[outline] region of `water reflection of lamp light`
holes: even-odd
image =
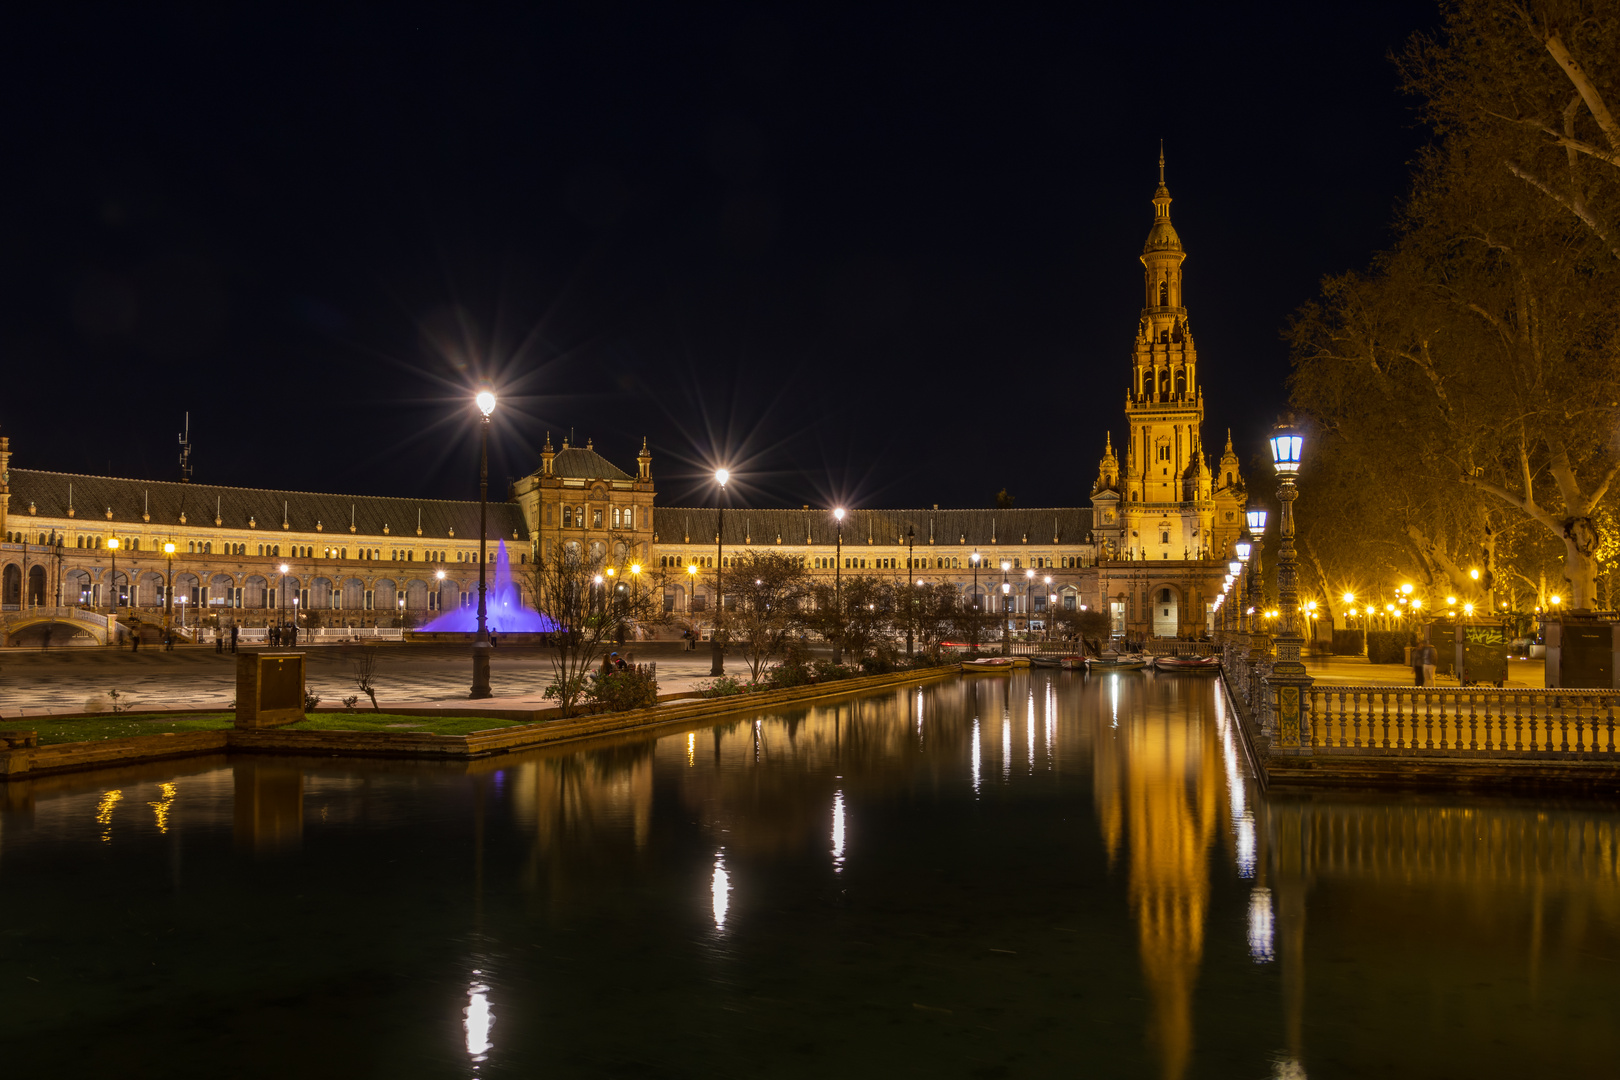
[[[982,758],[980,728],[979,719],[975,717],[972,728],[971,757],[971,766],[972,784],[976,797],[980,791]]]
[[[841,791],[836,791],[834,797],[831,839],[832,845],[833,862],[835,873],[841,873],[844,865],[845,837],[845,817],[844,798]]]
[[[1258,963],[1266,963],[1275,959],[1274,938],[1274,925],[1270,890],[1262,885],[1252,890],[1248,909],[1247,928],[1248,945],[1251,959]]]
[[[713,914],[717,929],[723,929],[729,904],[729,876],[724,867],[723,850],[717,852],[712,881],[712,894]]]
[[[474,981],[469,987],[468,1004],[464,1012],[464,1025],[467,1053],[476,1062],[483,1062],[492,1046],[490,1035],[493,1024],[493,1014],[488,998],[488,989],[483,983]],[[476,970],[472,973],[476,976],[482,974]]]

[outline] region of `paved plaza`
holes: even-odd
[[[0,717],[109,711],[112,689],[137,710],[229,707],[235,698],[235,658],[207,647],[183,646],[172,652],[144,649],[138,653],[102,647],[47,650],[0,649]],[[378,664],[375,678],[379,706],[425,706],[466,707],[472,671],[466,646],[395,645],[377,647]],[[542,695],[552,676],[551,653],[541,648],[502,646],[492,652],[491,683],[496,697],[483,703],[493,708],[541,708],[551,705]],[[708,652],[682,652],[679,643],[636,643],[620,650],[633,660],[657,662],[661,693],[687,691],[708,680],[711,661]],[[357,694],[352,673],[353,652],[341,646],[296,649],[306,655],[307,684],[322,699],[322,708],[342,709],[342,698]],[[746,675],[740,657],[729,656],[728,674]],[[363,694],[360,705],[370,707]]]
[[[112,691],[118,690],[122,702],[140,710],[227,708],[235,699],[235,658],[206,647],[182,646],[171,652],[80,648],[51,650],[0,649],[0,717],[109,711]],[[471,668],[467,647],[427,645],[379,645],[376,681],[379,706],[466,707]],[[492,653],[492,708],[542,708],[551,704],[542,695],[552,676],[551,654],[542,648],[502,646]],[[628,659],[657,662],[661,693],[690,691],[709,680],[709,652],[686,652],[676,642],[634,643],[623,649]],[[341,708],[343,698],[357,694],[351,669],[355,652],[343,647],[327,646],[298,649],[307,656],[307,682],[326,708]],[[1339,685],[1412,685],[1411,670],[1403,665],[1373,665],[1356,656],[1311,660],[1307,666],[1317,682]],[[1509,688],[1539,688],[1544,685],[1541,661],[1510,661]],[[741,656],[728,655],[728,674],[747,677]],[[1440,686],[1455,685],[1455,680],[1440,678]]]

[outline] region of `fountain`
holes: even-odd
[[[545,615],[522,605],[521,590],[512,580],[508,554],[503,540],[498,545],[494,568],[493,583],[489,585],[486,595],[488,629],[493,633],[529,633],[554,631],[558,628],[556,623]],[[473,603],[446,610],[420,629],[425,632],[458,632],[475,633],[478,628],[475,585]]]

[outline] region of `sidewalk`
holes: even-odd
[[[1336,656],[1327,658],[1313,658],[1305,661],[1308,672],[1317,683],[1333,685],[1414,685],[1413,672],[1409,666],[1397,664],[1369,664],[1365,657]],[[1544,665],[1542,660],[1508,660],[1508,689],[1544,689]],[[1455,678],[1439,675],[1435,685],[1442,687],[1460,685]]]

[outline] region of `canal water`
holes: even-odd
[[[1258,791],[1211,678],[1027,673],[962,679],[684,730],[472,763],[425,765],[333,759],[212,758],[0,787],[0,1057],[16,1076],[669,1077],[1438,1077],[1613,1076],[1620,1058],[1620,879],[1615,805],[1571,800],[1337,793],[1269,798]]]

